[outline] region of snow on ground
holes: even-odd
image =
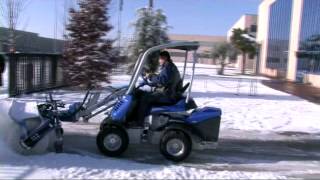
[[[255,96],[248,96],[251,83],[255,82],[255,78],[243,76],[233,76],[227,77],[216,76],[215,69],[216,67],[201,65],[202,68],[198,68],[196,72],[197,76],[193,84],[192,95],[199,106],[212,106],[221,108],[223,113],[221,126],[222,130],[234,129],[243,130],[256,130],[264,132],[272,131],[276,132],[291,131],[297,132],[320,133],[320,123],[319,118],[320,110],[320,106],[291,95],[271,89],[257,82],[258,94]],[[2,99],[0,114],[0,179],[17,178],[41,178],[62,179],[60,178],[85,179],[99,179],[103,178],[124,179],[143,179],[147,178],[158,179],[197,179],[201,178],[212,179],[266,179],[285,178],[273,172],[263,171],[258,172],[244,171],[208,170],[182,166],[173,164],[167,165],[154,165],[143,163],[139,163],[128,160],[107,158],[96,158],[84,155],[68,154],[55,154],[51,153],[46,155],[24,156],[18,155],[14,153],[7,147],[3,138],[7,131],[10,131],[10,125],[12,121],[9,117],[5,115],[8,109],[3,108],[11,102]],[[77,92],[58,90],[55,97],[70,102],[80,101],[83,96],[84,92]],[[43,94],[39,93],[22,97],[20,101],[27,102],[26,109],[30,109],[31,104],[43,98]],[[119,86],[128,83],[130,77],[126,75],[112,76],[113,85]],[[190,68],[187,69],[188,78],[190,78]],[[240,87],[238,96],[236,87]],[[264,78],[258,78],[259,81]]]
[[[320,106],[299,98],[270,88],[258,83],[257,88],[258,94],[254,96],[249,96],[250,82],[241,82],[241,86],[239,96],[236,89],[238,82],[229,80],[228,79],[222,80],[218,78],[210,78],[208,79],[197,79],[194,83],[193,96],[198,104],[202,106],[213,106],[221,108],[223,112],[222,119],[222,128],[229,129],[249,130],[268,131],[274,131],[278,132],[285,131],[294,131],[312,133],[316,133],[320,132],[320,123],[319,118],[320,110]]]
[[[285,177],[269,172],[257,172],[235,171],[213,171],[181,166],[172,164],[168,166],[166,165],[155,165],[133,162],[128,160],[107,158],[98,156],[97,158],[85,155],[67,154],[57,154],[51,153],[43,155],[24,156],[16,154],[10,149],[3,139],[6,133],[9,133],[11,130],[10,126],[12,121],[5,115],[8,109],[3,107],[6,105],[2,103],[0,114],[1,116],[0,126],[1,130],[0,143],[0,179],[111,179],[146,179],[150,178],[155,179],[280,179]]]
[[[162,165],[155,165],[136,163],[131,161],[107,158],[103,159],[98,159],[90,157],[67,154],[61,154],[57,155],[53,153],[41,156],[36,156],[28,157],[14,154],[0,141],[1,150],[0,151],[0,179],[111,179],[150,179],[148,178],[157,179],[279,179],[284,177],[276,175],[270,172],[261,172],[221,171],[214,171],[204,170],[173,165],[166,166]]]
[[[118,179],[143,179],[152,177],[154,179],[163,179],[190,178],[194,179],[214,177],[218,178],[231,177],[227,172],[221,172],[199,171],[193,168],[186,168],[172,165],[168,167],[162,166],[143,164],[136,163],[124,160],[111,159],[97,159],[90,157],[82,156],[78,155],[62,154],[57,155],[52,153],[46,155],[30,156],[24,156],[18,155],[12,152],[5,143],[3,138],[11,131],[12,120],[7,115],[9,102],[1,102],[1,117],[0,126],[1,130],[0,145],[0,179],[19,179],[23,178],[32,179],[95,179],[109,178]],[[265,172],[262,176],[255,173],[235,173],[236,177],[249,178],[259,177],[274,178],[274,177]]]
[[[226,68],[226,76],[217,76],[216,73],[217,66],[211,65],[197,64],[196,73],[194,84],[193,83],[192,95],[199,106],[212,106],[221,108],[223,112],[222,119],[222,128],[229,129],[249,130],[268,131],[282,132],[283,131],[294,131],[312,133],[320,133],[320,123],[319,119],[320,109],[319,105],[312,103],[295,96],[266,87],[260,81],[268,79],[264,77],[246,76],[241,75],[233,76],[238,72],[231,68]],[[257,81],[257,96],[250,96],[250,86],[255,84]],[[187,74],[191,75],[191,65],[188,64]],[[179,69],[182,70],[182,64],[178,64]]]

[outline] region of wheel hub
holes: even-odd
[[[114,151],[118,150],[121,146],[122,142],[121,138],[116,134],[110,134],[106,136],[104,140],[104,145],[106,148],[107,149],[110,151]]]
[[[183,142],[179,139],[173,139],[169,140],[166,146],[166,149],[169,154],[173,156],[179,156],[183,154],[185,150],[185,146]]]

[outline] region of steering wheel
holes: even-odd
[[[149,84],[148,79],[146,76],[142,76],[143,81],[148,85]]]
[[[136,88],[138,89],[146,85],[150,86],[148,81],[147,77],[146,77],[142,74],[141,73],[141,77],[143,81],[144,82],[140,82]]]

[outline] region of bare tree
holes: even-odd
[[[1,0],[0,7],[0,12],[5,25],[9,30],[8,44],[10,49],[10,52],[15,52],[16,38],[16,30],[20,22],[22,13],[30,2],[29,0]]]

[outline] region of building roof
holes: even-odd
[[[15,30],[16,35],[15,50],[19,52],[32,53],[36,52],[49,53],[58,52],[62,52],[64,41],[62,40],[43,37],[39,36],[39,34],[37,33],[30,32],[18,30]],[[0,51],[7,52],[9,51],[9,44],[8,42],[9,30],[8,28],[0,27]]]
[[[181,41],[190,41],[207,42],[217,42],[226,41],[226,36],[218,36],[202,35],[195,35],[179,34],[169,34],[169,38],[172,40]]]

